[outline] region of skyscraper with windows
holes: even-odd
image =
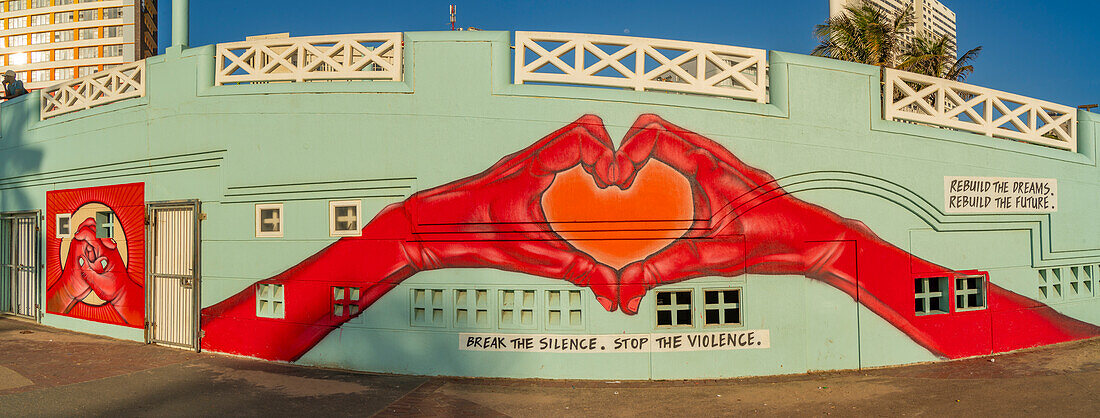
[[[846,6],[861,1],[866,1],[890,13],[900,10],[912,3],[914,12],[915,22],[913,29],[905,36],[910,39],[918,33],[930,33],[937,38],[944,35],[948,37],[951,47],[952,54],[957,54],[957,43],[956,14],[937,0],[830,0],[830,16],[834,16],[843,11]]]
[[[62,81],[87,75],[117,65],[142,59],[157,54],[157,0],[0,0],[0,63],[4,70],[14,70],[29,90],[47,87]]]

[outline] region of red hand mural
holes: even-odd
[[[1027,332],[1012,333],[989,342],[988,318],[983,324],[956,314],[917,316],[914,311],[914,277],[953,277],[981,272],[955,272],[920,259],[882,240],[859,221],[851,220],[787,194],[769,174],[746,165],[721,145],[648,114],[639,118],[616,153],[598,117],[586,116],[505,159],[481,174],[419,193],[403,202],[389,206],[364,227],[361,237],[342,239],[290,269],[262,282],[286,286],[285,319],[257,319],[254,286],[203,311],[204,348],[277,360],[295,360],[350,317],[332,315],[331,286],[360,286],[365,289],[358,303],[360,312],[417,271],[446,268],[493,268],[564,280],[592,289],[601,305],[611,312],[620,306],[628,314],[636,313],[644,293],[657,286],[705,276],[734,276],[742,274],[799,274],[837,287],[936,354],[952,358],[1099,335],[1097,327],[1060,315],[1048,307],[990,284],[988,288],[989,309],[981,314],[1003,313],[1006,321]],[[695,223],[685,236],[657,252],[618,271],[593,259],[552,232],[539,202],[558,174],[580,165],[600,188],[614,185],[628,190],[642,168],[655,159],[680,172],[691,184]],[[986,342],[973,327],[985,327]]]
[[[50,313],[111,324],[140,328],[144,327],[145,298],[144,289],[144,183],[52,191],[47,192],[46,237],[46,311]],[[72,234],[58,233],[57,215],[67,216]],[[99,227],[111,234],[104,237],[96,237]],[[109,224],[97,225],[97,219],[100,215]]]
[[[621,171],[620,187],[629,188],[636,172],[651,160],[661,161],[691,179],[697,220],[687,235],[661,252],[625,267],[621,273],[620,303],[626,313],[635,313],[646,291],[657,286],[705,276],[735,276],[741,274],[796,274],[823,281],[845,292],[937,355],[953,358],[990,353],[990,333],[974,332],[975,321],[964,321],[952,315],[916,315],[914,308],[914,279],[920,277],[948,277],[948,286],[954,286],[954,278],[984,273],[972,271],[956,272],[921,259],[882,240],[861,222],[842,217],[822,207],[799,200],[779,187],[773,176],[745,164],[720,144],[649,114],[638,118],[617,154],[620,167],[633,167]],[[993,312],[1004,312],[1021,331],[997,334],[999,351],[1100,335],[1099,328],[1058,314],[1053,309],[989,283],[988,304]],[[988,318],[977,326],[987,327]]]
[[[592,290],[603,307],[614,311],[618,299],[616,271],[567,245],[551,229],[542,212],[540,198],[558,174],[579,165],[603,188],[610,184],[613,154],[611,142],[599,117],[585,116],[517,153],[506,157],[483,173],[413,195],[404,202],[387,207],[363,228],[362,237],[344,238],[287,271],[263,282],[286,286],[285,319],[276,321],[255,320],[255,290],[252,286],[225,301],[203,310],[203,347],[271,359],[294,360],[349,318],[332,316],[331,289],[335,282],[366,287],[358,306],[363,310],[401,281],[419,271],[446,268],[487,267],[564,280]]]
[[[128,325],[144,325],[144,303],[143,286],[130,280],[114,238],[96,238],[96,220],[88,217],[78,228],[73,237],[60,279],[48,291],[47,307],[49,311],[74,315],[103,322],[120,323]]]

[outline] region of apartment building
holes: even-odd
[[[946,35],[950,41],[952,53],[957,55],[957,43],[956,14],[937,0],[830,0],[830,16],[834,16],[839,13],[850,4],[862,1],[866,1],[891,13],[901,9],[912,3],[914,11],[915,22],[914,30],[907,35],[907,39],[911,39],[918,32],[930,33],[937,37]]]
[[[157,0],[5,0],[0,2],[0,61],[4,70],[14,70],[28,89],[44,88],[65,80],[81,77],[113,66],[142,59],[157,54]]]

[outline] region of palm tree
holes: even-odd
[[[865,0],[846,6],[844,12],[837,15],[815,28],[815,35],[820,41],[819,45],[813,50],[812,55],[821,56],[879,66],[894,67],[898,62],[898,58],[906,48],[905,34],[910,31],[915,22],[912,2],[906,8],[893,13],[889,13]]]
[[[902,70],[951,80],[962,81],[974,70],[972,62],[982,50],[981,46],[971,49],[957,58],[951,49],[951,41],[946,35],[936,36],[926,33],[912,39],[905,50],[901,55],[901,61],[896,68]]]

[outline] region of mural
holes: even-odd
[[[284,287],[285,319],[257,319],[255,285],[203,311],[203,348],[276,360],[295,360],[350,317],[333,315],[331,282],[357,283],[365,289],[356,312],[361,312],[403,280],[420,271],[450,268],[492,268],[563,280],[591,290],[605,310],[636,314],[645,295],[653,288],[705,276],[800,275],[829,284],[847,294],[937,356],[956,358],[1100,335],[1098,327],[1063,316],[1047,306],[989,283],[986,272],[957,271],[925,261],[881,239],[861,222],[843,217],[785,192],[768,173],[748,165],[718,143],[652,115],[641,115],[616,150],[599,117],[587,115],[500,161],[482,173],[415,194],[403,202],[387,207],[362,229],[362,236],[343,238],[282,273],[259,283]],[[987,297],[984,309],[962,311],[943,304],[944,314],[918,315],[913,293],[922,280],[934,280],[953,299],[955,278],[981,278]]]
[[[46,236],[47,312],[100,322],[140,328],[144,327],[145,298],[144,293],[144,183],[54,191],[47,192],[47,232]]]

